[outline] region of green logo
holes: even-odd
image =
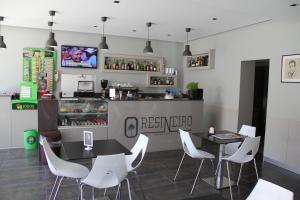
[[[27,139],[27,143],[30,144],[34,144],[36,142],[36,138],[32,136],[28,136]]]

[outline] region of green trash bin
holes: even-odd
[[[32,129],[30,130],[23,131],[25,132],[23,133],[24,139],[24,149],[33,150],[38,148],[38,132],[36,130]]]

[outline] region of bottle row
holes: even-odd
[[[133,60],[127,59],[116,59],[106,58],[105,61],[104,69],[109,70],[124,70],[141,71],[145,71],[160,72],[160,66],[159,62],[146,60],[139,60],[131,59]]]
[[[175,84],[175,82],[174,77],[150,77],[150,85],[171,85],[171,86]]]
[[[208,66],[209,56],[207,55],[198,55],[200,56],[191,57],[188,61],[188,67],[201,67]]]

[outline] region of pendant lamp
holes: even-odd
[[[107,51],[109,49],[107,44],[106,41],[106,36],[103,34],[105,33],[104,29],[105,31],[104,27],[106,20],[107,22],[107,17],[102,17],[101,20],[103,23],[103,30],[101,38],[101,43],[99,45],[99,49]]]
[[[5,50],[6,46],[6,45],[4,41],[4,36],[2,36],[1,31],[1,23],[4,19],[4,17],[2,16],[0,16],[0,48],[4,48]]]
[[[53,16],[55,16],[56,11],[51,10],[50,12],[49,10],[49,14],[51,17],[51,21],[48,22],[49,30],[49,38],[46,43],[46,47],[50,47],[54,48],[57,47],[57,43],[55,39],[55,34],[52,30],[52,27],[54,23],[53,20]]]
[[[147,22],[146,24],[148,32],[147,38],[148,38],[146,42],[146,45],[143,51],[143,53],[148,54],[153,54],[153,50],[151,46],[151,41],[149,39],[149,30],[152,24],[151,22]]]
[[[188,43],[189,39],[188,41],[188,35],[191,30],[191,28],[186,28],[187,38],[187,44],[185,45],[185,49],[182,55],[185,56],[192,56],[192,54],[190,50],[190,45]]]

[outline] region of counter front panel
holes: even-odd
[[[156,151],[176,149],[181,148],[181,144],[178,129],[182,129],[195,132],[201,130],[203,107],[203,101],[193,101],[186,100],[182,101],[110,101],[108,111],[109,109],[108,122],[109,125],[108,130],[108,139],[116,139],[128,148],[132,148],[136,141],[140,133],[147,135],[150,139],[148,149],[150,151]],[[194,138],[195,144],[200,144],[201,140]]]

